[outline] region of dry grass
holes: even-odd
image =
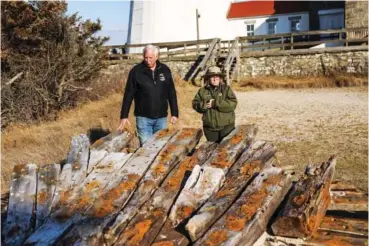
[[[368,77],[364,75],[352,75],[336,74],[328,77],[324,76],[298,78],[279,76],[270,76],[242,79],[239,83],[235,83],[235,87],[240,87],[240,89],[244,88],[248,89],[252,88],[263,89],[289,88],[293,89],[308,88],[323,88],[342,87],[346,87],[361,86],[368,85]]]

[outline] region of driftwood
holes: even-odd
[[[280,168],[272,167],[262,171],[246,189],[239,198],[230,208],[210,229],[206,234],[195,243],[195,245],[241,245],[252,245],[265,231],[270,218],[281,202],[291,186],[291,179],[289,175],[285,175]]]
[[[303,177],[296,183],[288,197],[287,196],[287,201],[280,211],[276,220],[272,225],[273,234],[280,236],[297,237],[302,238],[310,236],[316,231],[324,216],[330,202],[329,186],[333,177],[336,161],[336,157],[331,157],[328,161],[316,166],[308,166]]]
[[[59,240],[73,224],[78,222],[83,218],[85,211],[95,203],[95,200],[99,198],[102,190],[115,175],[117,175],[118,171],[126,162],[131,155],[132,154],[118,153],[111,153],[105,158],[95,167],[93,172],[78,186],[72,190],[59,201],[63,206],[52,214],[50,218],[29,238],[27,239],[26,244],[35,245],[48,245],[53,244]]]
[[[191,171],[195,165],[201,165],[205,160],[209,158],[213,150],[216,148],[217,144],[209,142],[206,142],[198,148],[192,156],[186,158],[176,166],[164,181],[162,185],[144,205],[139,212],[131,221],[117,242],[118,245],[122,244],[133,245],[131,244],[140,245],[151,245],[151,244],[167,219],[167,215],[174,200],[180,190],[181,183],[182,183],[186,173]],[[115,243],[116,236],[113,238],[114,235],[119,235],[116,229],[105,234],[106,241],[110,242],[108,245]],[[143,225],[145,230],[141,230]]]
[[[130,133],[126,131],[122,132],[114,132],[98,140],[93,144],[91,145],[90,150],[90,159],[88,165],[87,173],[90,173],[95,165],[107,155],[108,153],[113,152],[119,152],[129,144],[133,137],[133,134]]]
[[[226,174],[231,166],[233,165],[236,160],[242,153],[246,147],[248,147],[255,137],[257,129],[254,125],[247,125],[243,126],[239,126],[226,137],[222,141],[209,160],[201,167],[195,167],[184,188],[179,195],[170,213],[169,218],[175,227],[183,221],[191,216],[191,214],[203,204],[205,203],[210,196],[217,192],[222,185]]]
[[[50,213],[51,209],[52,201],[57,182],[59,178],[60,170],[60,164],[47,164],[41,166],[38,171],[37,192],[36,205],[37,203],[36,212],[36,229],[41,225]]]
[[[78,238],[71,238],[76,229],[79,232],[78,228],[74,228],[70,234],[65,236],[65,232],[70,229],[75,222],[79,221],[80,226],[82,227],[84,217],[96,217],[100,224],[101,220],[108,221],[114,216],[114,211],[118,211],[131,195],[144,172],[167,142],[177,131],[162,130],[156,133],[153,137],[156,141],[156,145],[147,146],[141,149],[137,152],[131,158],[116,174],[119,178],[115,179],[112,177],[109,178],[109,182],[99,195],[97,199],[87,207],[82,207],[79,211],[83,208],[85,214],[77,213],[71,214],[65,205],[58,211],[53,214],[53,218],[48,221],[49,225],[43,225],[43,231],[41,230],[36,231],[27,241],[31,244],[36,244],[36,242],[40,245],[54,243],[64,237],[65,244],[72,244]],[[51,237],[42,238],[42,233],[46,233],[52,235]],[[125,156],[129,156],[124,153],[110,153],[113,154],[119,154]]]
[[[21,245],[25,241],[26,237],[30,235],[32,231],[32,225],[33,213],[35,205],[35,201],[37,180],[37,166],[34,164],[29,164],[25,165],[15,165],[12,175],[12,181],[10,191],[7,219],[5,226],[2,231],[4,241],[6,245]]]
[[[138,211],[141,206],[145,203],[167,175],[179,161],[195,148],[202,135],[202,131],[200,129],[184,128],[177,133],[173,138],[169,140],[167,144],[159,154],[140,182],[137,189],[133,195],[129,202],[119,214],[112,225],[108,228],[106,228],[106,231],[114,230],[115,231],[124,230],[124,229],[128,223]]]
[[[89,153],[89,140],[87,135],[82,134],[73,137],[71,142],[71,146],[67,158],[67,163],[63,167],[58,180],[52,202],[51,211],[56,211],[59,207],[59,203],[60,199],[64,199],[68,194],[74,185],[79,184],[86,176],[88,163]]]
[[[81,241],[82,244],[94,245],[101,244],[103,228],[113,219],[118,211],[123,207],[130,196],[137,193],[133,193],[133,192],[141,177],[148,167],[138,162],[132,162],[133,165],[129,165],[123,168],[125,175],[130,173],[128,177],[130,180],[131,187],[121,192],[118,192],[117,187],[118,184],[109,188],[107,193],[109,196],[105,195],[103,199],[99,199],[86,213],[86,218],[63,240],[69,244],[72,242],[68,238]],[[165,130],[160,134],[158,135],[156,141],[143,146],[144,149],[151,149],[156,146],[163,146],[160,141],[164,142],[165,139],[166,144],[154,161],[147,162],[151,166],[147,173],[153,172],[153,174],[160,173],[163,169],[158,170],[157,167],[162,164],[165,165],[182,158],[181,155],[185,155],[194,147],[195,147],[201,135],[201,131],[198,129],[183,129],[171,138],[168,138],[176,132]],[[111,201],[112,190],[120,196],[121,196],[119,200]],[[110,200],[104,199],[105,198],[110,198]],[[134,195],[130,202],[134,199]]]
[[[264,141],[257,141],[250,146],[242,155],[232,167],[226,177],[225,183],[219,191],[211,197],[197,213],[195,216],[190,219],[186,226],[186,230],[188,231],[192,241],[195,241],[204,234],[209,227],[228,209],[249,183],[264,167],[271,167],[273,160],[269,159],[275,154],[276,150],[273,145]]]

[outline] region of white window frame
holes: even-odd
[[[268,35],[276,34],[277,32],[277,21],[269,21],[271,22],[267,22],[268,31]],[[274,28],[271,28],[272,27]]]
[[[298,20],[290,20],[290,28],[291,32],[296,32],[300,31],[300,21]]]
[[[255,34],[255,27],[254,23],[246,23],[246,36],[254,36]]]

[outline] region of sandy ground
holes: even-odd
[[[326,161],[332,153],[338,155],[335,178],[357,185],[361,189],[367,191],[368,179],[368,93],[366,88],[338,88],[336,89],[320,89],[255,91],[251,92],[235,92],[239,102],[236,111],[236,124],[255,123],[259,129],[257,138],[270,141],[276,145],[278,149],[277,156],[282,166],[289,165],[296,167],[296,175],[301,174],[307,164]]]

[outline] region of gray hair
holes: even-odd
[[[145,55],[146,51],[150,50],[151,51],[156,55],[157,58],[159,55],[159,49],[158,47],[151,44],[148,45],[146,45],[143,50],[143,56]]]

